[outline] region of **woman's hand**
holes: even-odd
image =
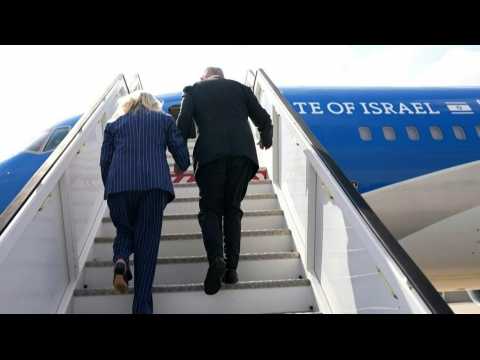
[[[178,164],[174,164],[174,174],[177,176],[181,175],[185,172],[181,170],[177,165]]]

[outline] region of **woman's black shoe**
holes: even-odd
[[[238,276],[236,269],[227,269],[224,276],[223,281],[224,283],[229,284],[235,284],[239,281]]]
[[[206,278],[204,282],[204,290],[207,295],[212,295],[216,293],[220,290],[222,282],[221,281],[225,273],[226,267],[225,260],[224,262],[223,258],[218,257],[210,266],[208,270]]]

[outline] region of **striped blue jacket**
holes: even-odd
[[[172,195],[170,201],[174,199],[175,195],[171,179],[170,170],[166,156],[166,147],[170,151],[176,163],[182,170],[186,170],[190,164],[190,159],[186,142],[178,129],[172,116],[162,112],[152,112],[142,106],[137,110],[126,114],[106,126],[101,152],[100,163],[102,178],[105,188],[104,198],[106,199],[109,194],[127,191],[137,191],[153,189],[160,189],[168,192]]]

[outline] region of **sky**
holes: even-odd
[[[247,45],[111,46],[98,45],[92,46],[43,46],[0,46],[0,96],[2,107],[0,122],[0,162],[22,150],[46,128],[64,119],[87,111],[117,75],[123,72],[129,80],[136,73],[140,74],[144,89],[156,95],[181,91],[183,87],[198,81],[206,66],[222,66],[226,77],[243,82],[248,69],[263,68],[277,86],[480,86],[480,46],[315,46]]]

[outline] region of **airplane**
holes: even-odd
[[[77,115],[60,122],[42,132],[27,148],[10,158],[0,163],[0,214],[5,210],[10,203],[21,190],[29,180],[61,142],[79,119],[82,115]]]
[[[480,269],[480,88],[394,88],[284,87],[279,89],[291,107],[299,115],[371,207],[437,289],[441,292],[467,290],[472,300],[479,305]],[[47,146],[57,130],[73,125],[79,117],[74,117],[53,127],[24,152],[0,165],[0,213],[54,149]],[[163,110],[176,118],[180,109],[182,93],[170,93],[157,96],[163,103]]]

